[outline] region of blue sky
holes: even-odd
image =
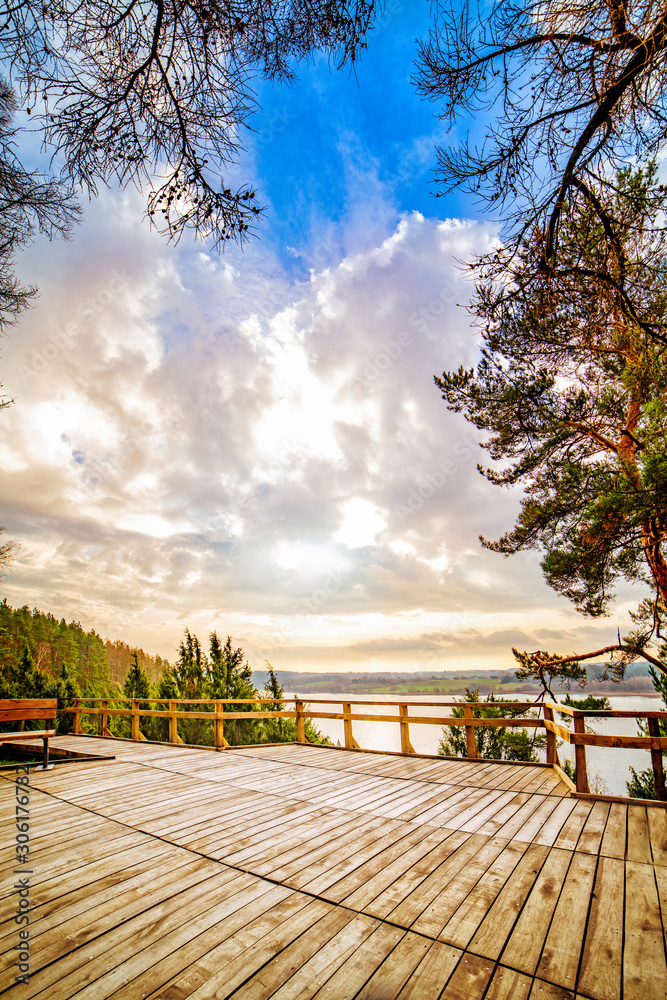
[[[20,259],[20,274],[40,287],[40,298],[3,344],[3,383],[16,404],[2,414],[6,429],[0,441],[0,513],[8,534],[22,544],[2,591],[12,605],[32,605],[170,658],[184,630],[232,635],[259,668],[265,659],[281,669],[452,669],[474,666],[512,667],[510,645],[566,651],[612,640],[633,595],[621,593],[617,617],[597,623],[583,619],[544,585],[535,553],[506,560],[479,547],[478,534],[496,538],[514,522],[519,494],[495,489],[475,471],[482,454],[466,421],[446,410],[433,383],[433,374],[475,362],[475,336],[464,308],[473,286],[459,263],[489,249],[498,234],[493,220],[476,217],[474,203],[462,196],[432,198],[435,143],[449,141],[431,106],[418,99],[410,84],[416,37],[427,31],[430,4],[390,4],[387,22],[372,34],[356,79],[317,58],[290,88],[259,87],[261,103],[240,162],[224,174],[228,185],[253,183],[267,211],[256,240],[219,256],[186,239],[171,247],[142,223],[143,197],[133,189],[102,191],[68,244],[37,241]]]
[[[379,190],[397,219],[403,212],[418,211],[428,216],[471,214],[470,200],[457,194],[442,200],[434,197],[435,142],[447,136],[435,113],[437,108],[420,98],[411,83],[416,53],[416,39],[427,37],[430,18],[430,3],[393,3],[370,35],[368,45],[354,73],[348,68],[336,72],[322,55],[297,68],[297,81],[279,88],[267,82],[257,88],[262,109],[249,120],[257,135],[250,135],[248,145],[254,152],[257,186],[267,208],[262,237],[270,242],[286,267],[302,275],[322,236],[339,239],[342,252],[354,252],[360,233],[349,224]],[[367,241],[374,234],[366,228]]]

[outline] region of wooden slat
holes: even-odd
[[[466,953],[461,959],[441,996],[441,1000],[481,1000],[493,971],[493,964],[487,960],[471,954]]]
[[[623,960],[623,1000],[664,1000],[667,981],[663,927],[653,866],[627,861],[626,866],[625,928]]]
[[[505,965],[531,976],[536,972],[542,950],[571,860],[571,853],[554,848],[549,854],[533,886],[502,955],[501,961]]]
[[[470,950],[494,961],[498,959],[512,931],[515,923],[548,854],[548,849],[542,846],[530,845],[495,900],[470,944]]]
[[[606,825],[610,807],[608,803],[596,802],[593,807],[585,823],[581,834],[576,846],[576,851],[595,855],[599,853],[602,839]]]
[[[562,798],[556,807],[537,834],[534,838],[534,842],[540,844],[547,846],[553,846],[576,804],[573,800]]]
[[[510,842],[479,879],[476,884],[439,933],[439,938],[462,949],[466,948],[484,919],[488,911],[515,868],[527,846],[518,842]]]
[[[537,970],[538,977],[574,991],[596,870],[597,859],[589,855],[574,853],[558,902]]]
[[[586,801],[577,801],[577,802],[569,817],[563,826],[555,842],[554,846],[564,849],[570,850],[574,850],[578,841],[581,832],[594,803]]]
[[[378,927],[327,981],[323,983],[313,996],[313,1000],[339,1000],[346,997],[356,997],[358,992],[381,965],[391,959],[394,949],[407,932],[388,924],[380,923]],[[196,1000],[208,1000],[204,996]]]
[[[422,857],[405,872],[393,880],[391,884],[365,906],[364,911],[374,916],[385,918],[405,899],[419,887],[425,886],[422,898],[424,907],[437,892],[437,875],[436,886],[432,891],[433,895],[428,895],[426,880],[446,864],[448,858],[456,853],[469,839],[469,835],[454,831],[449,837],[427,854]]]
[[[366,886],[377,874],[387,871],[396,860],[405,858],[407,852],[413,848],[423,844],[428,837],[431,844],[441,843],[443,838],[429,838],[430,827],[418,827],[414,829],[408,829],[405,835],[397,839],[393,839],[376,855],[331,886],[326,891],[326,898],[334,902],[341,902],[346,899],[346,905],[350,905],[349,900],[358,888]]]
[[[311,900],[304,906],[302,897],[295,894],[272,908],[268,914],[233,934],[229,939],[225,939],[223,923],[222,929],[222,943],[216,946],[199,961],[174,973],[175,982],[152,995],[166,998],[187,996],[201,1000],[222,1000],[232,994],[241,986],[244,990],[256,974],[267,968],[274,958],[297,941],[332,911],[319,900]],[[150,949],[142,961],[145,967],[139,978],[132,982],[131,968],[125,971],[128,987],[121,996],[123,1000],[137,1000],[136,983],[144,981],[149,989],[151,981]],[[176,953],[181,960],[187,961],[188,950],[184,949]],[[98,1000],[93,989],[81,1000]],[[118,992],[111,993],[116,1000]]]
[[[487,842],[487,838],[472,834],[445,861],[419,881],[412,890],[390,912],[390,920],[408,928],[420,916],[431,903],[440,896],[443,890],[462,869],[468,866]],[[415,866],[416,870],[421,866]],[[373,907],[377,905],[376,900]]]
[[[447,982],[459,961],[462,953],[457,949],[436,941],[432,943],[425,956],[409,978],[396,1000],[437,1000],[441,995],[443,987]]]
[[[199,1000],[228,997],[303,1000],[364,996],[398,1000],[570,1000],[664,1000],[663,912],[667,912],[667,812],[657,808],[563,797],[564,786],[549,768],[483,761],[431,760],[291,745],[212,752],[83,737],[55,737],[56,747],[112,750],[118,759],[31,777],[31,823],[34,829],[31,941],[35,969],[25,996],[42,1000],[138,1000]],[[0,780],[1,828],[7,846],[0,853],[8,870],[13,861],[13,785]],[[10,976],[15,930],[11,912],[0,925],[0,955]],[[11,892],[11,880],[4,879],[5,899]]]
[[[505,841],[495,838],[482,845],[470,859],[456,870],[452,870],[451,876],[443,880],[443,888],[428,906],[421,908],[421,912],[412,910],[418,914],[412,925],[413,929],[433,938],[440,936],[449,943],[455,943],[449,935],[444,935],[443,930],[451,921],[454,915],[464,903],[476,884],[507,846]],[[400,906],[392,915],[392,919],[400,921],[402,911]],[[510,862],[511,868],[517,861],[513,856]],[[472,843],[471,848],[475,851],[476,845]]]
[[[391,962],[387,961],[382,964],[356,996],[354,1000],[386,1000],[399,994],[415,970],[423,960],[431,947],[432,942],[418,935],[407,932],[391,953]]]
[[[21,741],[27,741],[55,737],[55,730],[42,730],[38,731],[30,730],[25,732],[5,733],[0,733],[0,742],[5,743],[11,743]],[[43,718],[43,716],[31,716],[31,718]],[[25,716],[20,717],[25,719]]]
[[[555,985],[545,980],[535,979],[533,983],[530,995],[529,1000],[580,1000],[575,995],[573,991],[568,988]],[[613,1000],[613,998],[608,999]]]
[[[450,838],[458,838],[457,843],[459,843],[462,835],[443,830],[436,830],[426,827],[430,831],[426,838],[414,846],[408,848],[374,875],[367,876],[364,882],[353,890],[348,896],[342,898],[341,902],[350,908],[363,910],[375,899],[402,877],[415,865]],[[437,866],[438,861],[433,861],[433,867]],[[336,889],[342,883],[337,883]],[[357,874],[353,873],[352,878]]]
[[[532,985],[532,978],[526,976],[506,967],[498,965],[493,975],[484,1000],[528,1000]]]
[[[602,856],[599,862],[587,925],[578,986],[579,992],[598,1000],[607,1000],[621,995],[621,964],[622,956],[625,870],[623,861]]]
[[[620,803],[612,803],[609,812],[600,848],[600,854],[612,858],[624,859],[626,855],[627,811],[627,806]]]
[[[649,834],[653,863],[657,865],[667,865],[667,810],[650,809],[646,811],[648,815]]]
[[[340,967],[360,946],[378,926],[378,922],[365,916],[358,916],[353,919],[348,918],[341,928],[329,941],[324,944],[270,995],[273,1000],[309,1000],[313,995],[315,984],[326,983]],[[262,979],[263,984],[270,985],[264,975]],[[273,972],[280,977],[280,967]],[[335,911],[340,921],[340,915],[344,911]],[[297,964],[291,957],[292,965]]]
[[[643,806],[631,804],[628,808],[628,823],[627,856],[628,860],[651,864],[652,857],[647,816],[647,809]]]

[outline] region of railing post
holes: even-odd
[[[305,733],[305,724],[303,712],[304,710],[304,701],[295,698],[296,721],[297,737],[297,743],[306,743],[307,741]]]
[[[178,734],[177,711],[176,702],[169,700],[168,705],[169,716],[168,720],[169,730],[169,743],[182,744],[183,742]]]
[[[405,754],[414,754],[415,752],[410,740],[409,735],[408,706],[407,704],[400,704],[399,708],[400,714],[401,752]]]
[[[224,709],[224,703],[215,701],[215,719],[214,723],[215,735],[215,744],[216,748],[228,747],[230,745],[224,736],[224,721],[223,717]]]
[[[560,765],[557,749],[557,736],[546,727],[546,760],[548,764],[555,765]],[[554,722],[554,716],[553,709],[543,704],[544,721]]]
[[[651,749],[651,757],[654,774],[656,798],[661,801],[667,801],[667,795],[665,787],[665,783],[662,751]],[[653,737],[660,737],[660,728],[658,718],[647,718],[649,735]]]
[[[576,792],[589,793],[589,787],[587,774],[586,755],[586,749],[585,745],[575,744]],[[585,717],[579,711],[575,710],[573,716],[573,728],[575,733],[585,733]]]
[[[475,727],[470,725],[466,725],[465,728],[467,753],[467,757],[472,758],[477,758],[478,756],[477,746],[475,736]],[[464,717],[472,719],[473,717],[473,707],[469,704],[464,704],[463,709]]]
[[[353,735],[351,715],[351,703],[343,703],[344,727],[345,748],[360,748]]]
[[[132,701],[131,714],[131,738],[137,741],[141,739],[139,725],[138,701],[133,699]]]
[[[104,737],[108,736],[108,700],[101,701],[100,728],[100,736],[104,738]]]
[[[80,727],[81,703],[80,699],[74,699],[74,706],[73,727],[72,731],[74,735],[79,735],[81,730]]]

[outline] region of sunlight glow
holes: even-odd
[[[334,540],[350,548],[376,545],[377,535],[387,527],[387,519],[379,508],[369,501],[361,498],[352,498],[342,505],[343,518],[340,529],[333,535]]]

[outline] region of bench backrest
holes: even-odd
[[[47,699],[8,699],[0,700],[0,722],[18,722],[26,720],[51,720],[56,719],[57,701],[54,697]]]

